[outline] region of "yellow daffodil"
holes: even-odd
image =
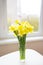
[[[14,25],[12,25],[9,27],[9,31],[14,32],[16,29]]]
[[[17,24],[20,24],[20,20],[15,20],[16,25]]]

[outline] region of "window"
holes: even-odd
[[[18,13],[17,13],[20,18],[22,18],[22,20],[28,20],[34,27],[34,30],[35,32],[39,30],[40,17],[41,9],[41,0],[17,0],[19,1],[18,4]],[[30,20],[31,21],[29,21],[29,20]]]
[[[28,36],[34,36],[41,35],[43,31],[42,32],[43,23],[42,25],[43,21],[42,23],[43,18],[42,20],[43,12],[42,14],[43,10],[43,7],[40,6],[43,6],[43,1],[42,3],[43,0],[3,0],[5,1],[1,0],[0,1],[0,15],[1,13],[0,18],[0,24],[1,22],[0,27],[0,35],[1,33],[0,38],[2,37],[6,37],[7,36],[8,38],[8,29],[9,25],[11,25],[15,19],[20,18],[18,19],[24,20],[28,20],[33,26],[34,24],[34,29],[35,27],[34,32],[34,33]],[[4,35],[3,36],[3,34],[4,34]],[[11,35],[10,34],[10,36],[11,36]]]

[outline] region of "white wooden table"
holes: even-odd
[[[13,52],[8,54],[1,57],[0,58],[0,65],[43,65],[43,56],[39,53],[37,51],[30,49],[26,49],[26,57],[25,62],[20,62],[19,57],[19,51]]]

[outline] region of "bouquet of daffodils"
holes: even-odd
[[[13,35],[16,35],[18,39],[19,43],[20,47],[19,45],[20,54],[20,58],[21,60],[25,59],[25,46],[26,40],[26,36],[28,33],[32,33],[34,28],[28,21],[25,21],[15,20],[14,24],[9,27],[9,30],[15,34]]]
[[[14,35],[22,37],[22,36],[27,34],[33,32],[33,26],[27,21],[25,21],[15,20],[15,23],[9,27],[9,30],[14,33]]]

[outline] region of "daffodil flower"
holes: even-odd
[[[17,28],[13,25],[12,24],[9,28],[9,31],[14,32],[16,29]]]

